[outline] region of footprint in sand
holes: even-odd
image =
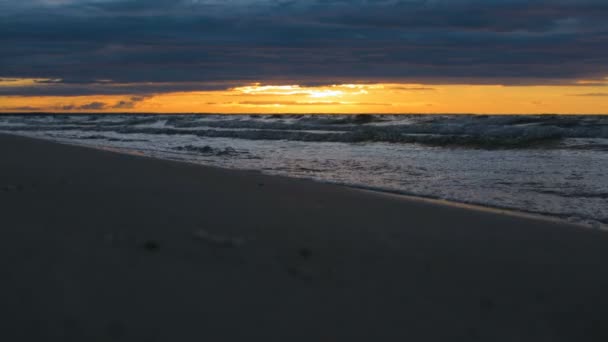
[[[2,187],[2,190],[5,192],[20,192],[24,190],[24,186],[20,184],[16,185],[6,185]]]
[[[306,280],[312,280],[313,276],[313,273],[309,263],[308,262],[312,257],[312,251],[308,248],[300,248],[298,251],[299,261],[296,262],[295,265],[288,265],[287,269],[287,273],[291,276],[295,278]]]
[[[306,248],[302,248],[299,250],[299,254],[302,259],[307,260],[311,258],[312,256],[312,252],[310,249]]]

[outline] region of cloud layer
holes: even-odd
[[[41,90],[37,84],[17,90],[0,89],[0,93],[37,93],[51,90],[64,95],[87,93],[113,93],[107,83],[121,83],[131,93],[149,93],[157,91],[224,88],[249,82],[316,84],[356,82],[473,83],[530,84],[559,84],[578,79],[601,79],[608,74],[608,1],[599,0],[240,0],[0,0],[0,77],[62,79],[62,86]]]

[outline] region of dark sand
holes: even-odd
[[[312,182],[169,162],[9,136],[0,136],[0,293],[0,341],[536,341],[608,341],[608,233],[548,222],[404,199]]]

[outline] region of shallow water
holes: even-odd
[[[605,227],[608,223],[608,178],[603,171],[608,169],[608,116],[501,116],[435,115],[374,116],[312,115],[285,116],[153,115],[83,115],[75,116],[55,115],[19,116],[0,116],[0,131],[74,144],[139,153],[150,156],[229,168],[260,170],[264,173],[306,178],[354,186],[548,215],[595,227]]]

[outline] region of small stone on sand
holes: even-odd
[[[158,242],[151,240],[147,241],[146,241],[143,246],[147,251],[153,252],[159,250],[160,246]]]
[[[306,248],[301,248],[299,251],[299,255],[304,259],[310,259],[310,258],[312,255],[312,251],[310,249]]]

